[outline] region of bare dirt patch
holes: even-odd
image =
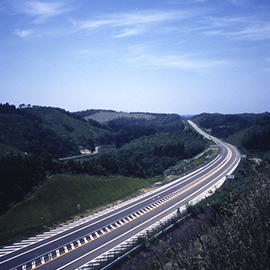
[[[155,116],[151,114],[143,113],[136,113],[118,112],[110,112],[100,111],[100,112],[90,115],[86,116],[85,119],[87,120],[91,119],[96,121],[102,124],[105,124],[110,121],[119,118],[128,118],[143,119],[150,120],[154,118],[155,118]]]

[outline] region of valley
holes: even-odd
[[[185,118],[175,114],[127,113],[111,111],[89,110],[73,113],[58,108],[44,107],[28,107],[23,109],[7,104],[0,104],[0,122],[1,136],[0,141],[1,159],[0,168],[2,212],[0,218],[0,240],[3,245],[41,233],[77,218],[88,216],[122,200],[136,196],[154,188],[174,183],[181,175],[198,170],[219,155],[211,139],[220,147],[222,141],[214,137],[216,136],[236,145],[247,158],[241,161],[234,180],[227,180],[228,185],[220,188],[230,187],[229,198],[236,192],[241,192],[242,188],[252,182],[249,168],[254,158],[262,160],[255,166],[259,168],[268,166],[269,154],[269,117],[267,113],[258,115],[217,115],[205,114],[187,117],[212,135],[205,134],[202,130],[198,133],[193,129],[194,125]],[[205,206],[188,206],[187,210],[193,213],[204,212]],[[211,211],[216,207],[214,203]]]

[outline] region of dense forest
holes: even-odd
[[[181,117],[176,115],[155,114],[150,120],[143,119],[123,118],[115,119],[104,125],[92,120],[87,121],[78,114],[73,114],[59,108],[41,107],[25,107],[17,108],[13,105],[5,104],[0,104],[0,127],[1,135],[0,139],[2,159],[0,165],[0,174],[1,214],[5,213],[13,205],[23,200],[34,192],[50,175],[60,173],[97,176],[121,175],[146,178],[162,174],[167,169],[183,159],[194,156],[206,147],[207,142],[192,129],[186,128]],[[71,160],[63,162],[57,158],[72,155],[79,155],[79,146],[92,150],[98,145],[112,145],[114,150],[108,153],[91,156],[86,160],[79,162]]]
[[[231,135],[241,130],[250,126],[257,120],[265,116],[270,117],[270,113],[266,112],[262,114],[232,114],[228,115],[218,114],[209,114],[205,113],[198,115],[192,116],[191,120],[198,124],[200,127],[208,131],[214,136],[224,139],[228,138]]]
[[[4,104],[0,104],[0,129],[1,135],[0,137],[1,151],[0,155],[4,155],[9,152],[10,147],[17,152],[32,154],[42,156],[48,154],[54,157],[68,156],[74,154],[79,154],[78,146],[76,144],[80,144],[91,149],[94,147],[93,140],[94,139],[86,137],[87,131],[91,134],[91,129],[79,131],[81,132],[75,136],[68,135],[76,132],[75,128],[79,129],[84,124],[80,118],[75,115],[58,108],[53,109],[40,107],[32,108],[17,109],[14,105]],[[60,115],[63,120],[55,121]],[[74,126],[76,122],[78,127]]]
[[[118,151],[110,154],[104,155],[90,163],[86,162],[86,166],[89,170],[88,173],[101,174],[109,174],[118,173],[122,175],[130,175],[142,177],[152,177],[156,175],[162,174],[164,170],[186,158],[192,157],[205,149],[207,142],[193,130],[189,129],[181,132],[161,133],[155,135],[143,136],[140,138],[132,141],[128,144],[123,145]],[[84,166],[85,162],[81,164]]]
[[[180,116],[173,114],[151,114],[151,119],[121,118],[112,120],[105,125],[101,124],[94,120],[90,119],[87,121],[83,118],[84,113],[71,113],[63,109],[47,107],[33,106],[21,107],[17,108],[13,105],[7,104],[0,104],[0,156],[3,156],[12,149],[15,151],[43,156],[49,154],[56,158],[76,155],[80,154],[78,146],[92,150],[98,145],[115,145],[118,149],[124,144],[141,137],[153,134],[175,131],[182,131],[185,127]]]
[[[242,152],[251,156],[255,155],[260,158],[270,157],[270,113],[266,112],[262,114],[248,114],[232,115],[210,114],[203,114],[192,117],[192,120],[198,124],[202,128],[214,136],[227,140],[231,143],[237,146]]]
[[[265,116],[261,118],[255,121],[255,122],[246,133],[245,136],[242,141],[243,146],[251,150],[259,151],[263,152],[270,149],[270,116]]]
[[[185,159],[193,157],[209,146],[209,142],[193,130],[181,116],[175,114],[123,113],[118,118],[116,111],[87,110],[83,112],[71,113],[59,108],[32,106],[17,107],[7,104],[0,104],[0,200],[1,205],[0,216],[5,213],[14,206],[35,194],[50,176],[58,174],[66,175],[91,176],[97,179],[105,179],[118,176],[130,177],[142,180],[158,175],[162,175],[164,171]],[[251,265],[255,269],[265,269],[269,268],[268,251],[269,227],[266,222],[269,197],[270,118],[269,113],[259,114],[225,115],[217,114],[201,114],[192,118],[198,125],[215,136],[227,139],[232,143],[236,142],[242,153],[261,158],[262,162],[256,166],[248,160],[242,162],[236,173],[236,179],[228,182],[209,199],[198,205],[189,207],[188,211],[192,214],[192,219],[184,226],[179,235],[172,236],[164,245],[164,250],[159,243],[153,260],[153,250],[149,250],[149,260],[141,269],[161,269],[165,267],[173,269],[241,269],[241,265]],[[94,150],[96,146],[109,146],[110,151],[100,152],[79,161],[73,159],[63,160],[59,158],[80,154],[80,148]],[[95,121],[95,113],[107,117],[105,121]],[[222,260],[215,260],[217,253],[222,254]],[[242,247],[234,250],[233,247]]]
[[[122,117],[112,119],[105,124],[99,123],[92,119],[86,121],[83,117],[89,112],[93,115],[100,110],[91,110],[80,113],[71,113],[59,108],[31,106],[17,108],[13,105],[6,104],[0,104],[0,150],[2,158],[0,165],[0,175],[1,213],[5,212],[13,205],[35,191],[37,187],[43,183],[49,175],[58,173],[98,175],[108,176],[113,175],[120,175],[140,177],[144,178],[162,174],[165,170],[183,160],[194,156],[205,149],[207,142],[191,129],[184,126],[181,116],[173,114],[147,114],[147,118],[128,118]],[[240,130],[247,129],[242,138],[242,146],[250,151],[263,151],[269,149],[270,127],[270,118],[267,114],[259,115],[237,115],[203,114],[192,118],[205,129],[211,129],[212,134],[223,137]],[[70,160],[66,162],[60,162],[58,158],[67,156],[80,154],[78,145],[94,151],[95,146],[105,144],[113,146],[115,150],[108,153],[98,155],[80,162]],[[117,114],[112,111],[105,111],[105,112]]]

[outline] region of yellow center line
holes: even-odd
[[[228,152],[226,156],[226,157],[222,163],[224,162],[223,166],[219,166],[219,165],[212,169],[210,171],[199,178],[179,189],[166,196],[166,197],[178,192],[183,189],[183,191],[162,202],[158,205],[153,206],[152,209],[146,209],[146,213],[143,213],[138,216],[135,216],[133,219],[129,220],[122,224],[108,231],[108,230],[95,238],[83,243],[72,249],[68,250],[68,251],[57,256],[31,269],[36,269],[42,266],[71,252],[85,245],[90,243],[95,240],[131,222],[141,217],[155,209],[165,204],[193,188],[210,177],[216,172],[220,170],[229,162],[228,156],[232,157],[232,151],[225,145],[223,145],[227,148]],[[217,171],[213,172],[213,171],[217,169],[219,167]],[[198,181],[198,179],[202,179],[203,180]],[[46,255],[39,257],[40,258],[45,256]]]

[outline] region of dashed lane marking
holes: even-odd
[[[197,179],[186,185],[185,188],[182,188],[160,200],[161,204],[159,205],[161,205],[177,197],[185,191],[190,189],[211,176],[215,173],[211,172],[217,169],[217,168],[210,170],[210,172],[206,175],[202,176],[199,178],[200,180]],[[71,248],[69,251],[66,245],[64,248],[65,253],[66,253],[87,243],[88,243],[93,240],[109,232],[110,230],[109,231],[108,229],[106,233],[101,229],[99,231],[95,232],[96,238],[93,239],[92,235],[89,236],[90,240],[87,242],[85,242],[86,236],[84,239],[84,243],[80,242],[80,246],[79,244],[79,240],[76,240],[77,245],[75,247],[73,242],[69,244]],[[142,215],[156,208],[155,206],[150,205],[139,211],[138,212]],[[121,220],[117,221],[122,225],[119,226],[121,226],[134,220],[128,217],[126,217]],[[51,261],[52,256],[48,256],[48,254],[41,257],[39,257],[41,264],[45,264],[45,259],[44,256],[47,256],[48,261],[46,261],[47,262]],[[227,157],[229,156],[229,152],[230,150],[228,147],[228,152],[227,156],[224,161],[220,164],[224,163],[223,165],[219,166],[218,165],[219,169],[223,167],[228,161]],[[59,250],[56,250],[56,256],[52,259],[54,259],[62,255]],[[26,264],[22,265],[21,264],[21,269],[25,269],[26,268]],[[33,266],[33,262],[28,262],[31,263]],[[118,227],[119,227],[117,223],[115,223]],[[134,219],[135,219],[139,217],[139,216],[135,218]],[[126,220],[126,218],[128,219],[130,220]]]

